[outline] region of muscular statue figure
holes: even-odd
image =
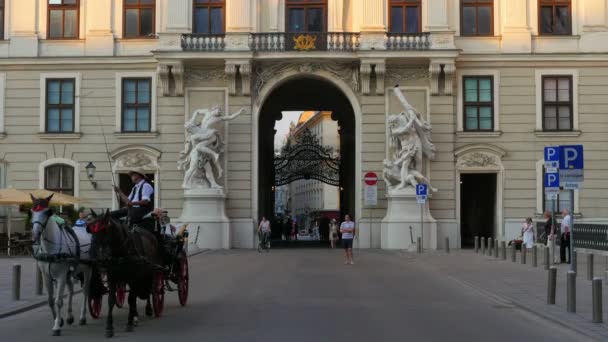
[[[203,109],[199,109],[194,112],[191,119],[185,125],[187,135],[185,149],[180,154],[180,159],[178,162],[178,169],[185,171],[184,179],[182,187],[186,189],[199,188],[206,188],[221,189],[222,187],[217,183],[217,179],[221,178],[223,174],[223,169],[220,163],[220,157],[224,150],[224,145],[221,133],[213,126],[220,122],[229,121],[234,119],[244,112],[244,108],[231,115],[224,115],[219,106],[214,106],[211,110]],[[199,124],[199,117],[202,117]]]
[[[390,149],[389,159],[384,161],[384,170],[383,175],[386,183],[390,190],[398,190],[413,187],[420,183],[428,184],[432,191],[438,191],[431,187],[427,178],[423,173],[424,157],[433,160],[435,155],[435,148],[431,141],[431,126],[425,121],[420,116],[409,103],[398,87],[394,87],[394,92],[404,107],[405,111],[398,114],[389,115],[387,122],[388,130],[390,137],[389,145]]]

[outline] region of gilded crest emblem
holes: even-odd
[[[318,39],[314,36],[307,34],[303,34],[292,38],[293,39],[295,44],[294,49],[296,50],[300,50],[305,51],[315,49],[316,39]]]

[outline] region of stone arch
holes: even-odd
[[[502,163],[502,158],[506,155],[506,151],[496,146],[485,144],[469,144],[455,150],[456,164],[456,213],[458,228],[459,245],[460,247],[461,221],[461,193],[460,174],[483,173],[492,173],[496,174],[496,196],[495,219],[496,228],[495,237],[505,237],[503,205],[504,181],[504,167]]]
[[[141,168],[147,172],[153,173],[156,181],[154,184],[154,199],[156,206],[160,207],[159,183],[160,175],[160,171],[159,160],[161,156],[161,152],[151,147],[143,145],[129,145],[117,149],[111,152],[110,156],[112,163],[112,176],[121,173],[125,173],[134,168]],[[115,196],[112,196],[112,205],[114,209],[118,208],[119,204]],[[116,177],[113,181],[117,181]]]

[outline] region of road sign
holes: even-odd
[[[376,206],[378,201],[378,196],[377,185],[368,185],[366,184],[364,188],[364,197],[365,205],[368,206]]]
[[[428,193],[428,188],[427,184],[418,184],[416,187],[416,192],[417,202],[421,204],[423,204],[426,202]]]
[[[562,170],[584,170],[583,145],[566,145],[564,146],[560,146],[560,153],[559,151],[560,159],[559,168]]]
[[[559,167],[560,147],[558,146],[550,146],[544,148],[544,161],[545,167],[547,170],[547,172],[556,172],[557,168]]]
[[[562,185],[563,189],[568,190],[576,190],[580,189],[582,182],[563,182]]]
[[[545,194],[545,198],[548,200],[557,200],[558,198],[558,192],[548,191],[546,191]]]
[[[544,178],[544,184],[545,190],[549,190],[554,189],[559,190],[560,184],[560,180],[559,173],[552,173],[546,172]]]
[[[372,172],[367,172],[364,176],[364,181],[366,184],[367,185],[372,186],[377,184],[377,180],[378,180],[376,173]]]

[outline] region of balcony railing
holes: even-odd
[[[427,50],[431,48],[430,32],[422,32],[420,33],[387,33],[386,46],[387,50]]]
[[[184,51],[223,51],[225,47],[224,36],[223,34],[216,35],[198,34],[183,34],[181,38],[181,46]]]
[[[340,51],[349,52],[358,50],[359,46],[359,33],[347,32],[300,32],[296,33],[282,32],[275,32],[271,33],[252,33],[250,37],[250,47],[252,51],[263,52],[288,51]]]

